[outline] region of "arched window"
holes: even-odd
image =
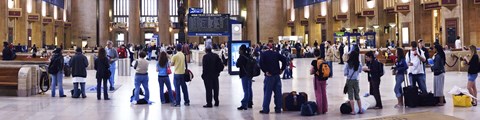
[[[200,0],[200,7],[203,8],[205,14],[209,14],[213,13],[212,6],[212,0]]]
[[[228,13],[232,16],[236,16],[240,15],[240,9],[239,0],[229,0],[228,3]]]
[[[157,22],[158,18],[157,8],[158,4],[157,5],[157,0],[142,0],[141,3],[141,12],[140,21],[141,23],[146,22]]]
[[[178,22],[178,12],[177,14],[178,8],[178,1],[176,0],[169,0],[169,10],[170,20],[173,24],[173,22]]]
[[[113,11],[113,22],[118,23],[124,23],[128,25],[129,8],[129,0],[114,0]]]

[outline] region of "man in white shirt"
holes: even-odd
[[[412,86],[417,86],[417,83],[422,93],[427,93],[426,80],[424,76],[425,76],[425,67],[423,63],[427,60],[423,54],[425,52],[418,48],[418,44],[416,41],[412,41],[411,44],[412,49],[406,54],[406,61],[409,67],[407,71],[408,71],[409,79]]]
[[[460,39],[460,36],[457,36],[457,38],[455,42],[455,49],[462,49],[462,43]]]

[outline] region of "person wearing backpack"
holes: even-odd
[[[236,65],[240,70],[239,77],[241,78],[242,82],[242,86],[244,94],[244,96],[242,100],[241,101],[241,106],[236,109],[241,110],[247,110],[247,108],[252,108],[253,106],[253,99],[252,82],[252,77],[253,79],[254,75],[252,75],[253,70],[251,68],[249,69],[246,68],[251,65],[248,64],[256,64],[255,62],[256,60],[254,58],[250,56],[249,51],[249,49],[245,46],[247,45],[241,45],[239,49],[239,51],[240,57],[238,57]],[[252,60],[255,60],[255,61],[253,61],[252,63]]]
[[[471,57],[469,60],[467,56],[466,56],[463,58],[469,66],[468,71],[468,78],[467,89],[468,89],[470,94],[471,94],[475,97],[477,97],[476,78],[477,80],[478,74],[478,73],[480,70],[479,56],[478,55],[476,46],[472,45],[469,47],[470,51]],[[477,106],[477,100],[473,98],[472,103],[473,106]]]
[[[383,64],[381,63],[376,59],[373,51],[368,51],[365,56],[366,63],[367,67],[366,65],[363,69],[363,71],[368,73],[368,79],[370,86],[370,94],[373,95],[376,101],[376,106],[373,108],[376,109],[381,109],[383,108],[381,98],[379,87],[380,87],[381,77],[382,77],[384,73],[383,68]]]
[[[445,70],[446,58],[445,54],[441,45],[437,44],[434,47],[436,53],[433,60],[434,62],[433,66],[431,66],[431,70],[433,71],[434,75],[434,96],[439,98],[439,103],[436,105],[440,106],[443,106],[444,104],[444,96],[443,92],[444,88]]]
[[[290,54],[291,54],[289,50],[287,48],[287,44],[286,44],[284,45],[283,46],[283,47],[281,51],[281,53],[286,59],[287,57],[287,61],[288,63],[286,64],[290,64],[291,60],[290,62],[291,59]],[[290,71],[291,73],[290,69],[286,69],[283,71],[283,75],[282,79],[290,79],[289,76]]]
[[[412,49],[406,54],[406,61],[409,67],[407,71],[408,71],[409,79],[412,86],[416,87],[418,83],[418,85],[422,93],[427,93],[426,80],[424,79],[425,73],[425,68],[423,63],[427,60],[426,59],[423,53],[425,53],[423,51],[418,48],[418,45],[416,41],[412,41],[411,44]]]
[[[82,50],[80,47],[75,50],[76,52],[74,56],[70,59],[69,63],[72,68],[72,77],[74,88],[74,92],[72,98],[79,98],[81,93],[83,99],[87,97],[85,93],[85,86],[86,82],[87,72],[86,68],[88,67],[88,60],[84,54],[83,55]],[[80,84],[80,91],[78,88]]]
[[[328,65],[322,58],[318,57],[317,60],[313,60],[311,64],[313,66],[312,67],[309,74],[314,75],[314,80],[313,78],[314,83],[314,87],[317,105],[317,112],[320,114],[325,114],[328,110],[328,106],[326,90],[326,81],[327,81],[329,77],[329,72],[330,74],[331,70]]]
[[[66,97],[63,90],[63,74],[64,60],[62,54],[62,49],[58,48],[53,51],[54,54],[50,60],[50,63],[48,67],[48,72],[51,76],[52,80],[52,86],[51,84],[52,90],[51,89],[52,95],[52,97],[56,97],[55,96],[56,87],[58,86],[59,92],[59,97]]]
[[[270,103],[272,95],[272,91],[274,93],[275,111],[275,113],[281,113],[282,101],[282,93],[281,88],[282,86],[280,78],[280,74],[285,68],[286,70],[287,64],[286,57],[283,56],[277,52],[274,52],[272,43],[269,43],[266,51],[261,54],[260,61],[260,66],[261,70],[265,73],[264,86],[264,95],[263,106],[262,104],[263,109],[259,112],[262,114],[268,114],[270,111]],[[281,67],[279,63],[279,62],[282,62]]]
[[[395,68],[394,68],[396,72],[395,79],[396,80],[395,84],[394,91],[396,95],[398,103],[395,106],[395,108],[399,108],[404,106],[402,90],[402,82],[404,82],[405,78],[405,73],[407,72],[408,66],[405,60],[405,56],[404,51],[402,48],[398,48],[396,49],[397,55],[397,60],[395,64]]]
[[[359,52],[355,51],[350,51],[347,62],[344,67],[344,76],[347,77],[347,78],[344,89],[344,93],[348,93],[348,97],[351,109],[354,110],[354,106],[355,106],[354,100],[356,100],[361,111],[357,112],[360,114],[363,114],[362,106],[359,94],[360,89],[359,86],[359,81],[358,79],[361,72],[362,65],[360,63],[359,56]],[[358,113],[352,111],[350,114],[354,115]]]
[[[202,65],[203,69],[202,76],[201,76],[204,81],[204,83],[206,91],[206,100],[207,104],[202,107],[207,108],[212,108],[212,91],[213,93],[213,97],[215,101],[214,107],[215,106],[219,106],[219,97],[218,99],[219,93],[219,78],[220,72],[224,70],[224,65],[218,63],[223,63],[218,54],[212,53],[212,48],[208,47],[205,50],[206,54],[203,56]]]

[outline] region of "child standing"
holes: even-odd
[[[289,65],[287,78],[289,79],[293,78],[292,73],[293,75],[293,68],[295,68],[295,66],[293,64],[293,58],[291,58],[289,62]]]

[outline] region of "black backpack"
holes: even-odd
[[[312,116],[317,114],[317,105],[316,103],[312,101],[308,101],[308,102],[302,104],[301,109],[301,115],[304,116]]]
[[[61,68],[63,64],[62,61],[63,58],[55,56],[56,57],[52,58],[50,63],[48,67],[48,73],[52,74],[56,74],[61,70],[63,70],[63,68]]]
[[[249,57],[242,55],[246,60],[246,65],[245,63],[244,69],[246,73],[247,76],[251,77],[255,77],[260,75],[260,69],[259,65],[258,65],[256,60],[251,57]]]

